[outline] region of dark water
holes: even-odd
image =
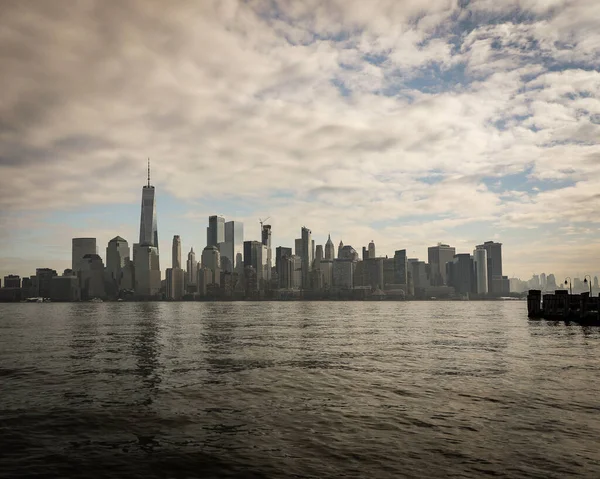
[[[527,322],[525,302],[295,303],[176,303],[16,304],[0,305],[0,477],[362,477],[369,478],[424,477],[600,477],[600,329],[541,322]]]

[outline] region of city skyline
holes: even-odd
[[[325,244],[328,236],[359,249],[374,240],[378,255],[393,256],[396,249],[407,249],[407,256],[427,261],[427,248],[439,242],[455,247],[457,253],[472,253],[475,246],[491,239],[503,243],[504,276],[526,278],[545,272],[560,278],[599,274],[593,261],[600,251],[596,209],[600,184],[600,74],[597,70],[600,5],[595,1],[383,2],[370,9],[362,2],[221,2],[214,4],[183,2],[165,12],[157,2],[132,3],[120,10],[98,1],[93,11],[71,4],[68,18],[56,2],[34,2],[4,9],[0,24],[9,26],[0,53],[6,73],[0,103],[4,128],[0,142],[0,278],[11,273],[27,276],[38,267],[69,268],[72,237],[95,237],[101,257],[109,240],[122,235],[132,248],[139,234],[139,187],[150,155],[157,198],[163,276],[173,235],[180,235],[184,254],[192,248],[201,256],[209,215],[222,215],[245,224],[245,239],[260,240],[259,218],[272,217],[273,246],[292,247],[304,223],[318,244]]]

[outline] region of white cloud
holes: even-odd
[[[6,72],[0,96],[0,209],[6,220],[26,211],[55,211],[101,204],[137,203],[147,155],[153,158],[157,190],[183,200],[199,201],[203,212],[234,195],[257,210],[253,217],[268,211],[276,220],[280,242],[290,242],[304,223],[320,235],[331,229],[358,247],[374,238],[388,254],[405,243],[423,248],[443,237],[466,247],[469,240],[459,230],[473,223],[487,224],[480,234],[504,234],[517,243],[518,228],[576,220],[599,224],[593,210],[600,180],[599,114],[600,110],[600,79],[597,69],[600,28],[597,1],[479,1],[462,8],[454,1],[307,1],[298,2],[235,1],[181,2],[166,10],[160,2],[129,2],[121,7],[93,1],[69,5],[67,16],[60,2],[38,2],[6,8],[0,23],[0,59]],[[531,181],[563,180],[556,189],[486,188],[487,177],[499,179],[528,171]]]

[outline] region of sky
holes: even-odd
[[[328,236],[360,249],[374,239],[378,255],[393,255],[396,249],[406,249],[409,256],[427,260],[427,247],[443,241],[464,254],[488,239],[503,243],[504,274],[528,279],[534,273],[555,273],[558,277],[600,273],[600,2],[596,0],[226,0],[183,1],[3,0],[0,5],[0,277],[11,272],[29,277],[37,267],[70,268],[71,237],[96,236],[102,257],[109,239],[120,234],[132,244],[139,238],[141,190],[146,181],[146,160],[150,156],[156,193],[162,269],[169,267],[172,235],[180,234],[184,255],[192,246],[199,255],[205,245],[208,216],[215,213],[244,223],[245,240],[260,239],[259,218],[270,217],[274,245],[293,246],[302,226],[310,228],[317,244],[324,244]]]

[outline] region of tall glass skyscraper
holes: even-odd
[[[148,161],[148,183],[143,187],[142,194],[140,230],[139,244],[143,246],[152,246],[158,249],[159,248],[157,228],[157,219],[155,197],[155,187],[150,185],[150,165]]]
[[[209,216],[209,225],[207,228],[207,246],[213,246],[217,247],[221,243],[225,241],[224,227],[225,223],[225,218],[221,216],[212,215],[214,216]]]

